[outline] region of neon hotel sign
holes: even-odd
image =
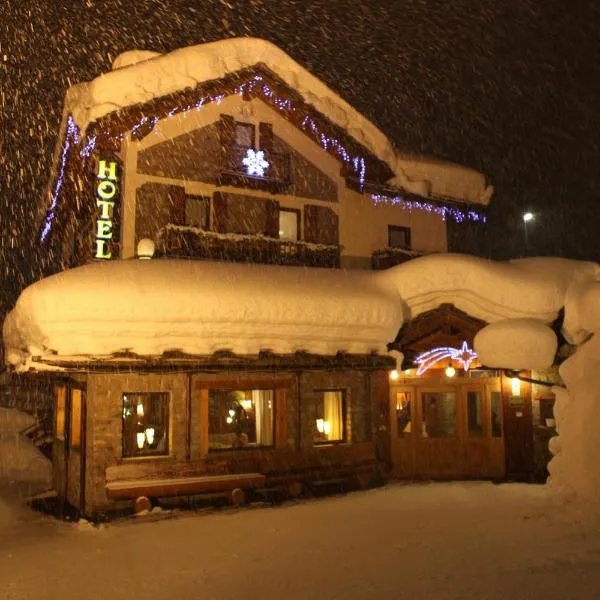
[[[118,199],[118,182],[117,173],[118,163],[115,161],[99,160],[97,173],[96,198],[96,202],[98,210],[96,222],[95,239],[95,252],[94,257],[97,259],[112,259],[112,250],[113,230],[115,211],[115,204]]]

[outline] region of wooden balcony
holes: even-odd
[[[375,251],[371,256],[372,270],[382,270],[401,264],[418,257],[426,255],[424,252],[409,249],[392,247],[386,247]]]
[[[242,146],[233,144],[227,151],[224,163],[219,178],[219,185],[230,185],[252,189],[258,189],[267,190],[273,193],[282,193],[288,188],[291,182],[291,155],[272,152],[266,152],[264,158],[268,165],[264,170],[264,175],[253,174],[249,175],[247,166],[243,162],[250,147]]]
[[[340,268],[340,246],[329,246],[298,241],[294,242],[259,236],[232,234],[224,234],[188,227],[169,225],[160,231],[157,237],[157,256],[173,258],[199,259],[229,262],[254,263],[292,266]]]

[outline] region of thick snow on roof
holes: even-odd
[[[405,306],[405,318],[410,319],[443,303],[449,303],[475,317],[490,323],[506,319],[521,318],[533,318],[546,322],[553,321],[564,304],[567,290],[571,284],[581,281],[600,280],[600,264],[555,258],[543,258],[527,259],[504,262],[495,262],[467,255],[449,254],[436,254],[412,260],[383,272],[383,276],[396,286]]]
[[[600,332],[600,281],[592,281],[579,284],[572,287],[567,294],[565,305],[565,318],[563,326],[565,336],[573,343],[581,343],[591,334],[595,332]]]
[[[164,55],[146,51],[131,51],[117,57],[113,64],[113,71],[103,74],[90,82],[74,86],[67,94],[65,112],[72,114],[77,125],[84,131],[90,123],[114,111],[188,88],[193,88],[199,83],[222,78],[227,75],[262,63],[303,97],[305,101],[341,128],[388,165],[396,174],[394,183],[414,193],[424,195],[435,194],[487,205],[493,189],[486,185],[484,176],[470,169],[425,158],[409,159],[399,156],[387,137],[373,124],[322,82],[272,43],[256,38],[233,38],[210,43],[183,48]]]
[[[22,293],[15,308],[7,317],[4,329],[7,362],[22,367],[30,357],[57,355],[63,357],[85,356],[99,357],[126,350],[142,355],[156,356],[171,349],[191,354],[204,355],[220,350],[229,350],[239,354],[255,354],[262,350],[285,354],[300,350],[327,355],[343,351],[353,353],[386,352],[386,344],[394,338],[402,323],[402,310],[395,291],[372,272],[173,260],[127,260],[91,264],[54,275],[32,285]]]
[[[543,323],[534,319],[510,319],[490,324],[477,333],[474,340],[474,348],[483,364],[489,367],[503,368],[519,370],[543,370],[552,366],[557,348],[557,339],[555,333]]]

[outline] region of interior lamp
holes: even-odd
[[[144,415],[144,407],[143,403],[139,402],[136,406],[136,414],[141,417],[145,416]]]
[[[399,376],[399,374],[398,370],[395,369],[390,372],[390,376],[389,374],[391,380],[394,381],[398,380]]]
[[[152,428],[147,428],[145,431],[145,435],[149,445],[152,445],[154,442],[155,433],[155,429],[151,427]]]
[[[511,379],[511,391],[513,396],[519,396],[521,392],[520,379],[516,377],[512,378]]]
[[[144,432],[138,432],[136,435],[137,441],[137,445],[138,449],[142,449],[144,447],[146,438],[146,433]]]
[[[455,368],[450,364],[445,370],[445,375],[450,378],[451,378],[455,376],[456,372]]]

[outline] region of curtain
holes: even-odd
[[[255,411],[256,425],[256,441],[258,445],[273,446],[273,431],[274,399],[273,390],[252,390],[252,399]]]
[[[338,441],[343,439],[343,420],[342,399],[343,391],[329,391],[324,393],[324,421],[329,424],[330,430],[326,438],[331,441]]]

